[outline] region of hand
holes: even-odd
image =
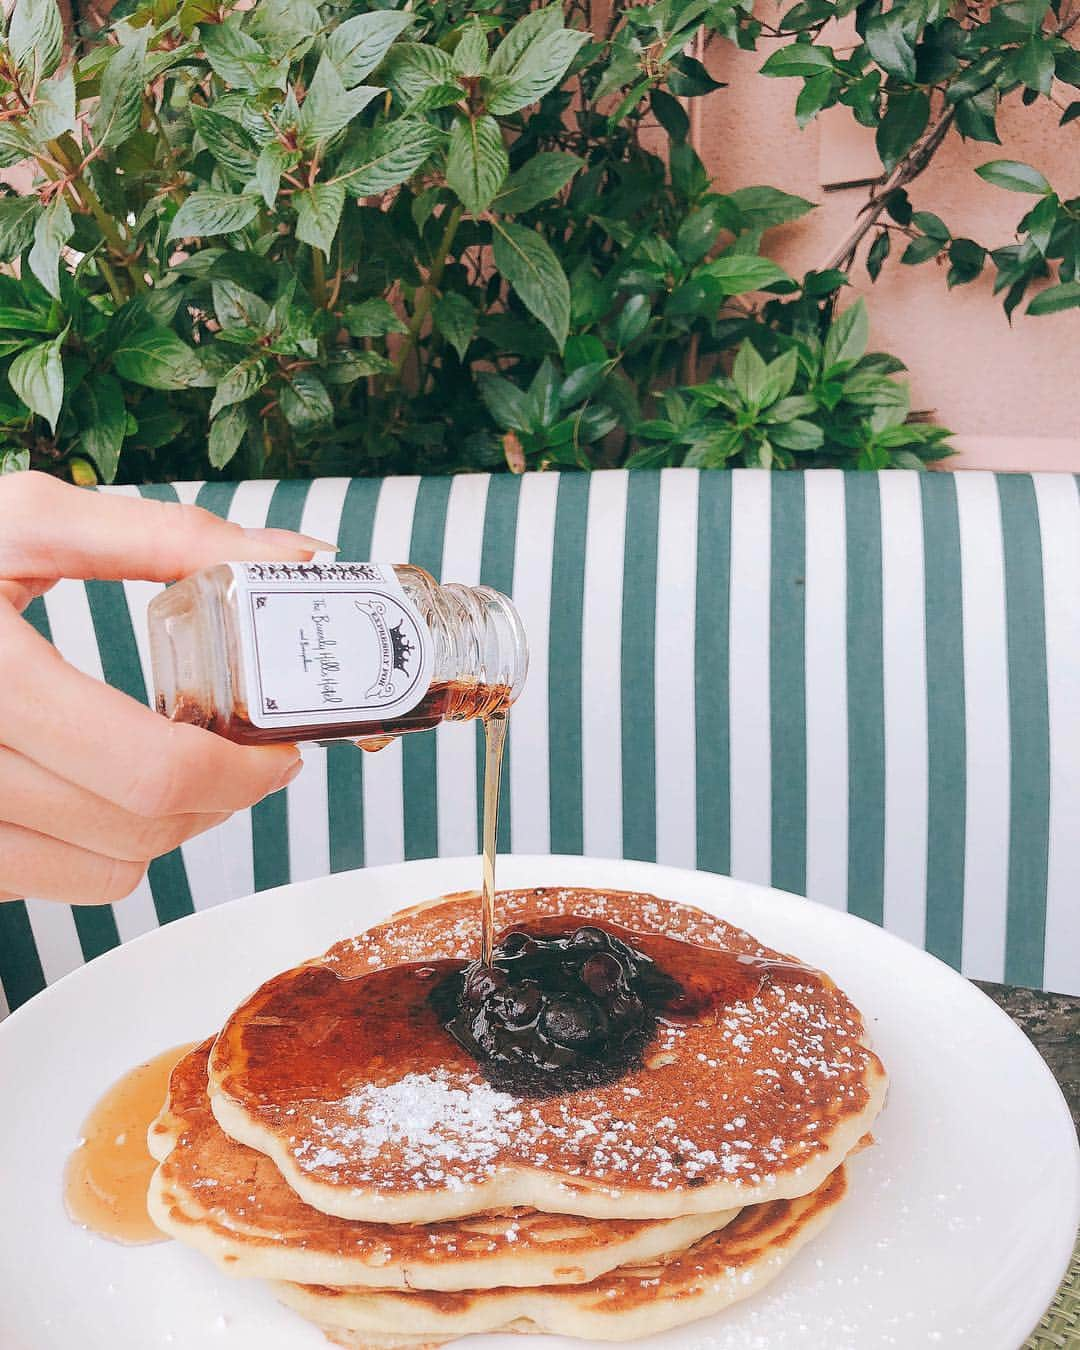
[[[246,530],[195,507],[88,492],[35,472],[0,476],[0,901],[29,895],[81,904],[108,903],[125,897],[139,884],[150,860],[285,786],[303,765],[295,745],[242,747],[202,729],[169,721],[124,694],[73,669],[20,615],[22,608],[61,578],[174,580],[213,563],[235,560],[305,560],[330,545],[284,530]]]

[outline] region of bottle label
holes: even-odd
[[[238,605],[245,702],[249,719],[256,727],[273,728],[390,721],[410,712],[425,696],[432,680],[434,644],[429,630],[389,564],[336,563],[232,563]]]

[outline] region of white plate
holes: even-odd
[[[643,889],[705,908],[826,969],[862,1009],[892,1080],[889,1103],[875,1130],[879,1146],[853,1160],[853,1192],[829,1227],[765,1293],[714,1318],[654,1339],[653,1350],[905,1350],[936,1345],[972,1350],[1016,1350],[1047,1307],[1066,1268],[1080,1214],[1080,1152],[1065,1101],[1043,1061],[1005,1015],[971,985],[940,963],[867,923],[789,895],[704,874],[621,861],[509,857],[499,863],[501,885],[574,884]],[[83,1116],[105,1087],[136,1063],[171,1045],[205,1036],[264,978],[383,918],[403,904],[476,884],[479,863],[468,859],[409,863],[297,884],[195,915],[116,950],[63,979],[0,1026],[0,1348],[13,1350],[327,1350],[322,1336],[280,1307],[260,1284],[230,1279],[178,1243],[124,1249],[71,1225],[62,1208],[59,1177]],[[472,1340],[476,1350],[524,1350],[519,1336]],[[571,1346],[561,1338],[532,1338],[534,1350]]]

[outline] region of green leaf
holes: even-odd
[[[223,24],[203,24],[200,29],[201,40],[209,63],[215,74],[234,89],[252,92],[265,88],[279,87],[283,84],[285,71],[275,64],[261,45],[240,28],[238,15]]]
[[[321,368],[321,376],[327,384],[335,385],[350,384],[363,377],[391,373],[394,368],[392,362],[379,353],[372,351],[358,351],[339,349],[330,353],[326,365]]]
[[[405,105],[411,105],[430,89],[455,83],[451,56],[440,48],[427,44],[407,42],[394,43],[382,66],[381,75],[398,101]]]
[[[63,403],[65,386],[61,352],[61,345],[67,333],[67,329],[51,341],[41,343],[19,353],[13,360],[8,372],[8,379],[12,389],[19,398],[32,412],[47,420],[54,435]]]
[[[92,122],[95,144],[107,147],[122,145],[140,128],[144,91],[147,81],[145,66],[149,29],[137,29],[132,38],[117,49],[102,74],[100,98]]]
[[[489,64],[489,73],[493,76],[510,74],[519,63],[532,44],[563,27],[564,17],[562,6],[554,5],[530,12],[522,19],[515,23],[494,53]]]
[[[1040,172],[1025,163],[1002,159],[988,162],[976,168],[975,172],[986,181],[996,186],[1016,192],[1042,194],[1052,191],[1050,184]]]
[[[1027,307],[1026,313],[1037,316],[1055,313],[1069,308],[1080,307],[1080,281],[1071,281],[1049,287],[1035,295]]]
[[[58,193],[37,218],[34,230],[34,242],[28,257],[29,269],[54,299],[60,298],[59,267],[60,250],[70,239],[74,231],[73,219],[66,200]]]
[[[492,208],[503,214],[516,214],[525,212],[556,195],[583,165],[583,161],[575,155],[558,151],[546,151],[531,156],[519,170],[511,174],[504,187],[493,200]]]
[[[120,383],[112,374],[95,373],[81,383],[73,395],[73,410],[80,429],[79,447],[95,464],[103,482],[110,483],[115,480],[122,444],[126,435],[128,417]]]
[[[948,240],[939,238],[935,236],[926,236],[914,239],[907,247],[901,258],[901,263],[907,265],[917,265],[936,257],[942,250]]]
[[[1026,87],[1044,95],[1049,95],[1055,69],[1055,56],[1049,42],[1039,35],[1033,35],[1014,55],[1011,65],[1016,76]]]
[[[113,364],[118,374],[124,379],[156,389],[181,389],[197,384],[203,376],[203,369],[197,353],[186,345],[173,330],[157,326],[147,326],[136,329],[122,338],[113,353]]]
[[[823,369],[827,372],[841,362],[858,360],[865,353],[869,335],[869,321],[865,301],[861,298],[834,318],[825,340],[823,356]]]
[[[818,113],[835,101],[834,87],[836,83],[834,73],[830,70],[823,73],[806,78],[805,83],[796,100],[796,118],[799,128],[803,129],[816,117]]]
[[[47,333],[51,327],[47,313],[14,307],[0,306],[0,329],[34,333]]]
[[[648,326],[651,316],[651,303],[648,296],[641,294],[630,296],[612,324],[611,339],[617,349],[623,351],[641,336]]]
[[[18,257],[30,246],[35,234],[35,222],[43,209],[35,194],[22,197],[0,197],[0,261],[8,262]]]
[[[681,102],[670,94],[659,88],[654,88],[650,94],[650,106],[654,115],[673,141],[680,142],[686,139],[690,130],[690,121],[688,113]]]
[[[33,152],[34,140],[28,137],[21,128],[12,122],[2,122],[0,126],[0,168],[7,168],[26,160]]]
[[[824,433],[821,427],[805,419],[794,419],[781,423],[770,423],[769,436],[771,441],[782,448],[798,452],[812,451],[821,448],[824,443]]]
[[[231,368],[218,383],[210,408],[210,416],[213,420],[221,410],[231,405],[241,403],[265,384],[268,377],[268,372],[262,360],[248,358]]]
[[[294,168],[299,161],[299,152],[291,150],[276,140],[271,140],[260,151],[254,167],[254,174],[250,185],[258,191],[268,208],[273,207],[278,194],[282,174]]]
[[[581,368],[605,362],[607,358],[607,350],[603,342],[595,335],[576,335],[568,339],[564,349],[563,360],[564,369],[569,374]]]
[[[455,74],[464,78],[476,78],[484,72],[488,63],[488,50],[487,29],[474,18],[461,29],[459,39],[452,55],[452,69]]]
[[[538,101],[561,82],[577,52],[589,38],[588,34],[568,29],[560,28],[538,39],[529,46],[519,60],[507,74],[492,81],[487,101],[487,110],[496,115],[507,115]]]
[[[213,280],[211,290],[215,318],[223,330],[239,327],[258,330],[262,332],[270,331],[270,308],[266,301],[253,292],[228,280]]]
[[[482,371],[476,376],[482,399],[496,424],[505,429],[527,432],[531,429],[526,407],[526,396],[524,392],[505,378],[491,372]]]
[[[219,16],[219,6],[216,0],[182,0],[177,15],[178,24],[184,37],[190,37],[196,27],[203,24],[216,23]]]
[[[1061,204],[1056,194],[1052,193],[1039,200],[1035,207],[1023,218],[1019,225],[1019,230],[1026,232],[1037,249],[1045,256],[1058,220]]]
[[[447,183],[471,214],[480,214],[488,208],[507,177],[509,170],[509,160],[499,125],[492,116],[484,115],[476,118],[460,117],[455,121],[451,134],[446,173]]]
[[[907,93],[893,93],[889,95],[886,112],[876,130],[876,147],[886,172],[891,172],[924,132],[930,118],[930,101],[928,95],[917,89]]]
[[[297,212],[296,235],[298,240],[320,250],[328,260],[344,207],[346,188],[342,182],[323,182],[295,195],[293,201]]]
[[[750,341],[746,340],[740,346],[734,360],[731,374],[732,382],[746,405],[758,406],[768,375],[767,365]]]
[[[881,230],[868,251],[866,262],[867,271],[872,280],[876,280],[880,273],[884,261],[888,258],[891,247],[890,234],[885,230]]]
[[[211,190],[194,192],[182,203],[171,224],[167,238],[171,241],[178,238],[202,237],[234,233],[249,224],[259,212],[262,200],[258,194],[252,193],[235,194]]]
[[[333,422],[334,410],[330,396],[324,384],[312,370],[300,369],[289,373],[287,382],[282,384],[279,401],[282,412],[290,426],[300,433],[309,433]]]
[[[1000,144],[1000,140],[996,128],[996,112],[998,104],[998,92],[994,87],[990,86],[957,103],[956,108],[956,128],[963,137],[979,142]]]
[[[364,197],[388,191],[403,182],[425,163],[442,143],[445,134],[425,120],[409,117],[361,131],[349,144],[335,172],[334,181],[344,182],[350,195]]]
[[[62,19],[56,0],[17,0],[8,27],[7,44],[12,60],[19,71],[30,75],[35,82],[49,76],[59,65],[63,54],[64,34]]]
[[[15,451],[6,449],[0,456],[0,476],[10,473],[27,471],[30,467],[30,452],[26,450]]]
[[[911,223],[925,235],[943,242],[947,242],[951,236],[950,230],[940,218],[935,213],[919,211],[912,214]]]
[[[437,328],[456,351],[460,361],[464,362],[466,353],[476,329],[477,315],[475,308],[465,297],[455,292],[448,292],[437,300],[433,308],[433,318]]]
[[[767,186],[754,186],[739,189],[726,195],[723,199],[734,207],[740,219],[741,228],[751,230],[762,230],[799,219],[814,209],[816,204],[802,197]]]
[[[320,61],[303,102],[297,129],[298,142],[303,146],[312,146],[332,138],[345,128],[383,89],[375,86],[359,86],[347,91],[332,61],[325,54]]]
[[[904,6],[898,5],[884,14],[878,14],[868,20],[863,34],[865,43],[871,57],[886,73],[906,83],[914,83],[916,78],[916,68],[914,48],[907,31],[908,18]]]
[[[235,404],[226,408],[211,422],[208,441],[208,456],[211,466],[216,469],[224,468],[235,455],[248,428],[249,422],[247,410],[241,404]]]
[[[986,258],[986,249],[969,238],[954,238],[949,245],[949,257],[952,265],[947,277],[947,284],[950,288],[958,284],[965,284],[971,282],[980,274]]]
[[[501,223],[495,222],[494,259],[496,268],[507,280],[525,306],[548,330],[561,351],[567,339],[570,319],[570,292],[568,279],[559,260],[547,242],[535,231],[510,222]]]
[[[345,310],[345,323],[348,330],[354,337],[379,337],[391,333],[407,333],[407,327],[386,299],[372,298],[357,304],[348,305]]]
[[[405,12],[390,10],[375,10],[346,20],[331,33],[326,46],[326,55],[333,64],[346,89],[360,84],[382,61],[396,39],[413,21],[413,16]]]
[[[768,407],[775,404],[789,394],[795,382],[798,372],[799,360],[797,350],[791,349],[768,363],[758,399],[761,406]]]
[[[1065,126],[1080,117],[1080,101],[1074,100],[1064,111],[1059,121],[1059,126]]]
[[[813,77],[833,70],[834,60],[832,49],[812,44],[794,43],[780,48],[773,52],[761,68],[761,74],[772,77]]]
[[[194,127],[215,159],[231,171],[242,176],[257,173],[257,161],[262,153],[272,150],[288,153],[277,140],[268,142],[263,151],[241,123],[213,108],[191,105],[191,116]],[[272,205],[273,199],[267,204]]]
[[[718,284],[723,295],[735,295],[762,289],[780,283],[792,283],[793,279],[786,271],[771,260],[754,254],[726,254],[703,265],[698,272],[698,277],[707,277]]]

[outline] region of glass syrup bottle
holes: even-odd
[[[418,566],[334,561],[330,563],[228,563],[209,567],[165,589],[149,605],[148,620],[156,708],[171,719],[200,725],[239,743],[353,740],[375,747],[398,734],[433,728],[442,720],[503,719],[522,688],[527,670],[527,647],[520,618],[509,599],[489,587],[439,583]]]

